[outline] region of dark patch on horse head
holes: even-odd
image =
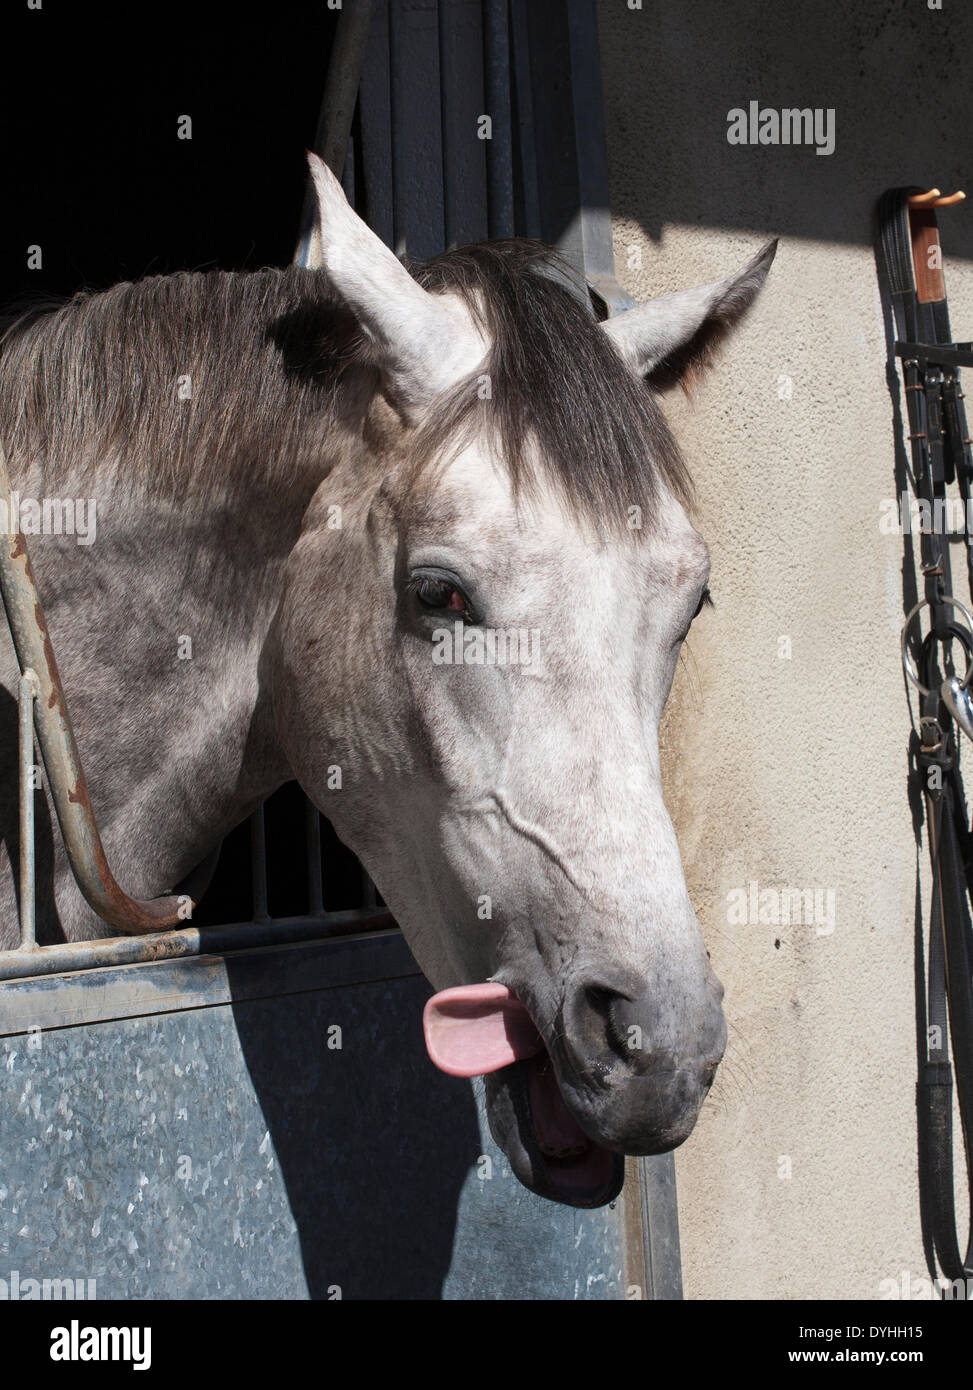
[[[315,298],[302,303],[275,319],[267,328],[266,339],[277,347],[284,370],[322,385],[335,386],[343,373],[350,367],[363,365],[371,359],[369,345],[354,315],[344,306],[325,299],[326,312],[322,315],[322,300]]]

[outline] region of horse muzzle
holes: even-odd
[[[719,1001],[723,991],[711,975],[704,1003],[693,1011],[693,1045],[678,1049],[666,1043],[666,1031],[657,1017],[650,1028],[651,1007],[633,989],[593,978],[568,992],[561,1010],[548,1028],[537,1028],[534,1015],[508,986],[495,981],[441,992],[427,1003],[423,1027],[430,1058],[443,1070],[458,1076],[484,1075],[491,1131],[524,1186],[553,1200],[580,1207],[600,1206],[616,1197],[623,1181],[623,1154],[654,1154],[674,1149],[690,1135],[725,1048],[726,1030]]]

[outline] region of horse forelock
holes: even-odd
[[[572,514],[599,527],[631,524],[635,507],[649,524],[663,487],[688,506],[693,490],[684,461],[653,392],[632,374],[594,318],[562,282],[571,275],[552,277],[560,265],[557,253],[538,241],[515,239],[459,248],[412,269],[415,276],[430,291],[460,293],[493,344],[488,358],[472,379],[462,382],[438,401],[421,427],[415,451],[417,478],[433,463],[442,463],[481,433],[508,471],[515,491],[530,499],[550,484]]]

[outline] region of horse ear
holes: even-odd
[[[314,153],[307,154],[316,197],[316,217],[309,250],[309,267],[322,271],[353,313],[374,347],[391,395],[407,414],[417,414],[432,398],[474,370],[488,349],[461,300],[454,296],[430,294],[416,282],[392,252],[352,210],[335,175]]]
[[[679,384],[686,385],[709,365],[718,345],[745,315],[762,288],[777,248],[777,240],[769,241],[754,258],[735,275],[721,281],[667,295],[629,309],[601,324],[624,359],[658,391]]]

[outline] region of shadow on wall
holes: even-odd
[[[343,1298],[439,1299],[451,1262],[461,1188],[482,1146],[472,1089],[434,1069],[425,1051],[420,1025],[421,1011],[432,989],[420,974],[398,976],[401,943],[387,946],[394,968],[377,966],[374,979],[327,988],[327,975],[301,981],[309,992],[255,1000],[247,983],[249,964],[226,958],[238,1039],[279,1163],[300,1242],[309,1297],[328,1300],[337,1285]],[[275,918],[308,913],[304,798],[295,782],[281,787],[266,803],[269,910]],[[224,842],[217,875],[194,921],[200,925],[250,919],[250,822],[244,822]],[[322,871],[328,910],[362,906],[362,867],[322,818]],[[340,1049],[330,1029],[340,1026]],[[236,988],[242,968],[244,989]]]
[[[812,5],[782,5],[776,0],[741,0],[729,10],[724,0],[698,0],[690,7],[646,0],[640,10],[629,9],[626,0],[599,0],[598,14],[613,214],[633,218],[658,242],[664,224],[730,227],[776,235],[870,245],[874,202],[888,186],[937,184],[945,193],[971,184],[969,84],[964,74],[973,43],[973,8],[946,2],[943,10],[929,10],[925,0],[851,4],[844,0],[820,0]],[[818,155],[814,146],[728,143],[728,112],[751,103],[777,110],[799,108],[833,112],[834,152]],[[973,257],[973,215],[944,217],[947,256]]]

